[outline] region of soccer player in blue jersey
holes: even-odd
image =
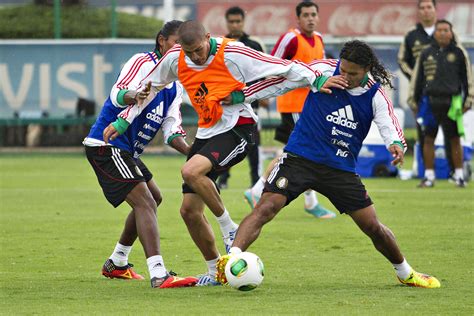
[[[340,60],[322,60],[311,63],[313,70],[322,72],[324,76],[338,76],[345,80],[345,89],[333,88],[330,94],[310,92],[307,98],[302,112],[283,154],[267,180],[262,197],[251,214],[244,218],[240,225],[229,255],[222,257],[218,263],[218,281],[226,282],[223,269],[230,256],[246,250],[258,237],[263,226],[274,218],[280,210],[308,189],[312,189],[326,196],[340,212],[348,214],[359,227],[372,241],[376,249],[393,264],[398,278],[404,285],[431,288],[440,287],[440,283],[436,278],[414,271],[407,262],[402,254],[390,229],[381,223],[377,218],[375,208],[360,178],[355,172],[355,163],[363,141],[369,131],[372,121],[375,122],[388,149],[394,157],[392,163],[396,165],[402,163],[406,146],[402,131],[394,114],[392,105],[381,86],[386,85],[391,86],[390,75],[380,63],[371,48],[364,42],[356,40],[345,43],[340,54]],[[281,79],[270,78],[244,90],[247,101],[276,95],[298,87],[297,83]]]
[[[160,251],[160,242],[157,221],[156,210],[162,199],[160,190],[152,178],[152,174],[139,158],[147,144],[152,140],[161,128],[165,142],[183,154],[188,154],[190,148],[184,139],[185,133],[181,126],[180,108],[182,100],[183,89],[179,83],[172,83],[157,94],[151,92],[150,84],[140,89],[141,81],[155,65],[164,53],[177,42],[177,30],[182,21],[169,21],[156,36],[156,47],[154,51],[134,55],[123,67],[109,98],[105,102],[100,114],[84,141],[87,158],[94,170],[107,200],[116,208],[125,200],[132,209],[125,222],[125,227],[113,252],[102,268],[102,274],[108,278],[131,279],[144,279],[144,277],[136,273],[128,261],[128,256],[135,241],[138,237],[144,249],[150,274],[152,288],[164,288],[192,286],[198,281],[193,277],[179,278],[166,270]],[[113,125],[119,131],[123,125],[128,126],[127,130],[111,139],[104,139],[103,134],[110,124],[116,121],[118,115],[121,120]],[[134,122],[126,121],[132,111],[136,111]]]

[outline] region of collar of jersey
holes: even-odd
[[[210,46],[210,48],[208,58],[211,55],[215,55],[217,51],[217,43],[216,39],[211,37],[209,40]]]
[[[368,74],[366,73],[360,84],[360,87],[365,87],[367,85],[369,78]]]

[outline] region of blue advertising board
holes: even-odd
[[[57,41],[47,40],[0,41],[0,118],[11,118],[15,112],[47,112],[50,116],[59,117],[74,113],[76,101],[79,97],[93,100],[100,105],[106,98],[123,64],[135,53],[152,50],[154,46],[153,40],[112,40],[61,40]],[[378,57],[395,76],[393,81],[396,89],[387,91],[396,106],[403,106],[407,96],[408,82],[398,68],[397,61],[398,45],[386,45],[374,46]],[[328,45],[326,49],[336,57],[340,46]],[[474,54],[474,48],[468,48],[471,58]],[[410,116],[407,116],[406,126],[410,126]]]

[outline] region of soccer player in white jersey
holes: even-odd
[[[142,79],[154,66],[166,51],[177,42],[177,29],[182,22],[172,21],[166,24],[156,37],[156,47],[154,51],[134,55],[124,66],[100,114],[84,142],[87,157],[96,174],[106,199],[115,207],[125,201],[133,208],[126,220],[123,232],[112,254],[103,266],[102,273],[105,277],[124,279],[145,279],[141,275],[136,273],[128,261],[128,257],[135,240],[139,237],[147,259],[152,288],[165,288],[191,286],[198,280],[193,277],[179,278],[166,270],[160,251],[160,241],[157,223],[156,210],[162,199],[160,191],[153,179],[151,173],[139,157],[145,147],[161,128],[165,142],[184,154],[189,153],[189,147],[184,139],[185,134],[181,126],[180,108],[182,100],[182,87],[177,83],[173,83],[157,94],[150,94],[150,85],[141,90],[139,86]],[[120,115],[122,120],[126,120],[129,112],[137,116],[126,133],[111,141],[103,137],[103,130]],[[131,105],[143,102],[150,104],[143,112]]]
[[[183,188],[183,200],[180,211],[182,217],[194,242],[201,252],[208,266],[208,272],[200,278],[197,285],[215,285],[216,264],[220,254],[215,245],[214,234],[204,214],[204,208],[206,204],[220,224],[227,251],[233,241],[237,226],[231,219],[220,197],[215,181],[219,173],[242,161],[248,152],[249,143],[253,142],[252,130],[257,118],[250,105],[242,100],[234,100],[235,105],[222,107],[220,101],[233,91],[244,88],[246,82],[250,82],[270,76],[283,76],[292,81],[301,81],[318,86],[320,77],[308,66],[300,62],[283,60],[254,50],[239,43],[220,38],[213,38],[198,21],[187,21],[179,28],[179,40],[180,44],[169,50],[143,82],[151,81],[158,88],[171,82],[178,80],[183,84],[199,117],[197,134],[186,163],[182,166]],[[113,126],[109,126],[106,136],[114,138],[118,133]],[[328,86],[337,83],[330,81],[324,84]]]
[[[395,160],[391,162],[395,165],[403,162],[406,145],[403,134],[393,110],[393,106],[381,86],[386,85],[391,86],[390,75],[380,63],[371,48],[362,41],[355,40],[345,43],[340,54],[340,60],[323,60],[312,63],[311,67],[327,76],[341,75],[346,81],[345,89],[333,88],[331,94],[309,92],[301,115],[278,163],[267,180],[262,197],[253,211],[241,223],[229,255],[245,251],[258,237],[264,224],[272,220],[284,206],[288,204],[309,188],[316,190],[327,197],[340,212],[349,215],[358,226],[372,241],[376,249],[391,262],[401,283],[410,286],[429,288],[440,287],[440,282],[434,277],[414,271],[403,256],[391,230],[378,220],[374,206],[360,178],[355,172],[355,165],[359,151],[373,121],[375,122],[386,145]],[[259,98],[266,98],[301,86],[294,82],[290,82],[282,78],[263,81],[247,89],[245,100],[252,101]],[[226,282],[224,268],[230,255],[222,256],[218,263],[218,279],[222,282]]]

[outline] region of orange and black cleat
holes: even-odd
[[[151,279],[151,287],[154,288],[161,288],[159,289],[167,288],[190,287],[195,286],[198,280],[196,277],[179,277],[172,271],[170,271],[167,275],[162,278],[159,278],[155,277]]]
[[[127,266],[121,267],[116,266],[111,259],[108,259],[104,264],[102,269],[102,273],[105,277],[113,279],[114,278],[131,280],[134,279],[139,280],[143,280],[144,278],[142,275],[138,274],[132,269],[133,265],[129,263]]]

